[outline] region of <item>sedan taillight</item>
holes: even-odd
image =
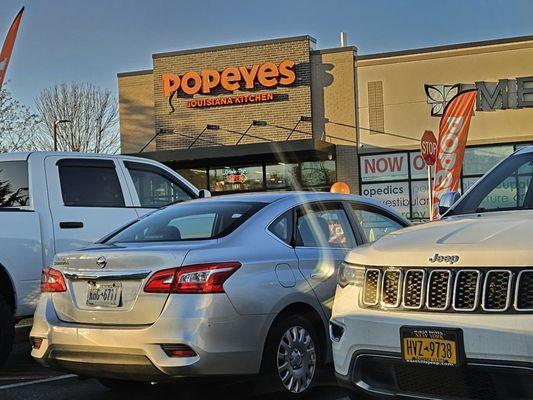
[[[176,270],[178,269],[174,268],[172,269],[168,269],[156,272],[149,280],[144,287],[144,291],[148,293],[169,293],[175,278]]]
[[[224,293],[223,285],[228,278],[242,265],[238,262],[224,262],[222,263],[200,264],[165,270],[157,272],[152,276],[145,286],[144,291],[150,293]]]
[[[63,292],[67,291],[66,283],[62,273],[59,271],[52,268],[46,268],[42,270],[41,283],[41,292]]]

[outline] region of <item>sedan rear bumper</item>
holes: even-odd
[[[159,319],[151,326],[106,326],[73,324],[59,320],[49,295],[43,295],[35,314],[31,337],[43,339],[40,348],[32,350],[32,356],[38,361],[53,368],[85,376],[150,381],[158,381],[183,377],[197,377],[223,375],[245,375],[259,372],[265,336],[272,316],[246,316],[238,315],[225,294],[218,294],[216,299],[193,295],[171,295]],[[171,357],[163,350],[162,345],[187,345],[197,354],[191,357]],[[190,310],[184,316],[184,309]]]

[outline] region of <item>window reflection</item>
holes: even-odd
[[[210,169],[209,172],[209,189],[213,192],[240,191],[260,191],[264,189],[263,172],[262,166],[229,167]]]
[[[0,163],[0,207],[17,207],[29,205],[29,193],[28,174],[27,163],[24,161],[9,161]]]
[[[329,188],[336,180],[336,175],[335,160],[325,160],[323,161],[319,161],[303,162],[301,165],[301,176],[302,186],[306,188],[313,188],[317,190],[324,190]]]
[[[205,168],[191,168],[189,169],[177,169],[176,173],[178,173],[185,179],[193,184],[196,188],[201,189],[207,189],[207,172]]]
[[[266,165],[266,185],[268,189],[289,190],[294,188],[298,188],[298,164],[294,163],[280,163],[272,165]]]

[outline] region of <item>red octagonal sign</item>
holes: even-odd
[[[421,149],[421,154],[427,165],[434,165],[436,161],[437,149],[437,141],[433,132],[428,130],[426,130],[422,136],[420,145]]]

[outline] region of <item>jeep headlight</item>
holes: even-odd
[[[338,277],[338,281],[339,285],[343,288],[349,285],[354,285],[358,287],[362,287],[363,286],[365,271],[365,267],[358,265],[350,264],[343,262],[339,268]]]

